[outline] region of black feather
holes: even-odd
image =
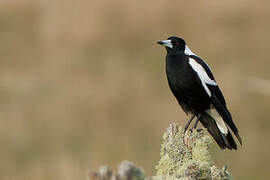
[[[211,102],[217,111],[221,116],[226,123],[234,133],[236,136],[241,145],[242,145],[242,140],[238,132],[238,130],[232,119],[232,117],[230,113],[226,107],[227,106],[222,105],[215,95],[213,94],[212,93]]]
[[[221,133],[227,147],[227,148],[232,149],[233,149],[237,150],[237,146],[234,140],[230,131],[231,130],[228,130],[228,134],[226,135],[222,133]]]
[[[231,150],[232,149],[237,149],[237,146],[232,136],[230,131],[228,129],[228,133],[227,134],[223,134],[219,129],[216,123],[216,122],[213,117],[206,113],[202,113],[201,116],[200,121],[203,125],[208,131],[212,136],[217,143],[221,149],[223,149],[227,148]]]
[[[185,112],[196,116],[201,115],[200,121],[213,137],[218,144],[223,149],[227,148],[230,149],[238,149],[230,131],[230,128],[234,133],[242,145],[242,140],[238,133],[238,130],[232,120],[231,114],[226,107],[226,102],[224,96],[215,82],[215,80],[210,68],[202,59],[190,51],[183,39],[173,36],[168,38],[168,40],[160,41],[157,43],[166,47],[167,54],[166,57],[166,72],[170,89]],[[211,108],[215,108],[223,120],[228,130],[225,134],[220,131],[214,116],[206,112]]]
[[[225,149],[226,147],[226,145],[220,131],[219,130],[215,121],[211,116],[205,113],[201,113],[201,116],[200,121],[202,124],[208,131],[212,136],[217,143],[221,149]]]

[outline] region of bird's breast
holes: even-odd
[[[167,76],[170,86],[172,85],[173,87],[178,89],[181,88],[188,87],[195,79],[194,73],[189,65],[188,60],[189,59],[184,56],[170,56],[166,58],[166,72]]]
[[[166,60],[166,72],[169,85],[170,88],[172,92],[178,101],[186,112],[198,112],[205,109],[209,107],[209,98],[207,94],[204,90],[200,80],[199,81],[196,73],[189,64],[188,59],[188,57],[181,57],[181,56],[177,58],[172,56],[168,56]]]

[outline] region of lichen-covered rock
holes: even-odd
[[[98,169],[100,170],[97,172],[90,171],[88,174],[88,176],[89,180],[91,179],[92,180],[107,180],[112,179],[112,173],[113,175],[112,169],[107,166],[102,166]]]
[[[117,172],[115,173],[112,172],[111,168],[107,167],[109,166],[101,166],[98,172],[92,172],[92,171],[88,173],[89,180],[143,180],[147,179],[145,177],[142,169],[135,166],[132,162],[124,161],[119,165]]]
[[[161,159],[156,167],[157,173],[156,179],[177,179],[181,180],[186,179],[193,180],[202,179],[207,180],[207,179],[211,180],[232,179],[228,172],[227,172],[226,168],[220,169],[214,166],[209,149],[212,142],[213,142],[209,135],[204,130],[200,130],[186,131],[184,134],[184,129],[177,125],[178,124],[172,123],[167,129],[163,137],[163,143],[161,149]]]
[[[205,130],[198,130],[188,131],[184,132],[183,128],[174,123],[167,128],[167,130],[163,136],[163,142],[160,153],[161,157],[156,168],[157,172],[156,176],[152,177],[146,178],[142,169],[137,167],[133,163],[126,161],[122,162],[115,173],[107,166],[102,166],[98,172],[90,172],[88,176],[90,180],[231,180],[232,178],[228,172],[226,166],[220,169],[215,166],[210,153],[209,148],[212,142],[213,142],[211,138]]]
[[[137,167],[132,163],[127,161],[123,161],[125,162],[122,162],[118,168],[118,170],[117,175],[118,179],[125,180],[144,180],[145,178],[144,173],[142,169]]]

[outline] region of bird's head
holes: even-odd
[[[186,45],[185,41],[181,38],[174,36],[170,37],[167,40],[159,41],[157,43],[166,47],[166,49],[168,52],[175,51],[183,51],[184,53],[186,46]]]

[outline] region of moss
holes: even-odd
[[[161,148],[160,155],[161,157],[156,167],[157,173],[155,177],[145,178],[142,168],[137,168],[134,164],[126,161],[120,164],[117,172],[113,174],[111,169],[106,166],[101,167],[98,173],[89,173],[89,179],[107,180],[111,179],[116,180],[181,180],[231,180],[232,178],[228,172],[226,166],[220,169],[215,166],[213,161],[211,155],[209,148],[213,141],[205,130],[196,130],[184,132],[183,128],[179,126],[175,123],[172,123],[167,129],[163,136],[163,142]]]

